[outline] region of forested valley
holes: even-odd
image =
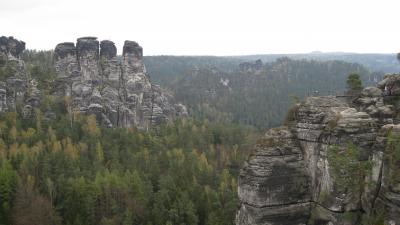
[[[135,224],[157,225],[162,224],[213,225],[234,224],[235,214],[238,206],[237,187],[237,177],[245,160],[251,152],[256,141],[266,128],[281,124],[290,105],[309,95],[333,94],[334,90],[344,90],[348,74],[357,72],[365,83],[372,83],[381,78],[382,73],[374,73],[359,64],[336,61],[293,60],[288,58],[282,58],[266,63],[244,62],[240,60],[216,60],[212,57],[188,64],[173,58],[173,63],[160,64],[153,80],[158,80],[163,86],[173,92],[177,99],[189,107],[189,117],[171,121],[148,131],[131,128],[107,128],[97,125],[95,115],[87,116],[74,113],[68,107],[70,98],[58,99],[50,95],[56,75],[53,64],[53,51],[39,52],[26,50],[22,56],[31,77],[38,81],[38,86],[44,93],[45,99],[36,111],[34,119],[24,119],[22,109],[17,107],[17,111],[3,114],[0,119],[0,224],[65,224],[72,225],[87,224],[122,225]],[[8,65],[1,67],[0,74],[3,78],[13,68]],[[45,115],[49,108],[53,115]],[[210,59],[214,65],[205,65]],[[168,68],[179,68],[178,72]],[[148,71],[154,71],[154,64]]]
[[[259,135],[253,127],[220,122],[212,122],[186,117],[165,123],[150,130],[143,130],[135,128],[109,128],[101,126],[97,123],[95,115],[86,116],[73,111],[69,106],[71,100],[68,96],[58,98],[51,94],[54,90],[54,81],[56,77],[53,52],[49,51],[39,52],[27,50],[22,54],[29,75],[38,82],[38,86],[43,94],[43,100],[35,110],[35,118],[24,118],[22,105],[16,105],[16,111],[1,114],[0,122],[0,224],[47,224],[51,225],[60,224],[155,224],[233,224],[238,202],[236,190],[239,170]],[[3,80],[16,69],[12,63],[6,62],[0,68],[0,74]]]
[[[287,111],[292,104],[309,96],[342,95],[346,89],[346,80],[348,75],[354,73],[359,74],[365,85],[375,85],[384,75],[380,72],[374,72],[366,67],[359,64],[335,60],[331,61],[321,61],[305,59],[294,60],[286,57],[277,59],[271,62],[263,63],[261,60],[237,63],[234,67],[228,65],[233,62],[227,59],[204,64],[206,61],[211,62],[212,58],[198,58],[199,66],[191,66],[194,60],[184,59],[178,64],[178,59],[165,57],[172,64],[164,67],[164,71],[157,68],[149,67],[149,71],[156,70],[152,73],[158,76],[154,79],[160,82],[166,87],[173,91],[175,97],[189,107],[191,115],[202,120],[230,122],[253,126],[262,129],[278,126],[284,121]],[[179,65],[183,62],[188,62],[187,71],[177,71],[177,75],[171,76],[173,82],[163,82],[163,76],[169,77],[175,67],[180,68],[186,68]]]
[[[58,108],[57,119],[50,122],[45,120],[39,111],[35,120],[29,121],[22,119],[18,113],[8,113],[1,118],[0,129],[0,199],[2,203],[0,210],[0,224],[28,224],[30,220],[34,224],[193,224],[232,224],[238,202],[236,192],[236,181],[239,169],[247,156],[256,137],[254,131],[234,125],[200,122],[189,119],[179,120],[150,132],[121,128],[98,128],[94,115],[88,117],[75,115],[73,121],[61,102],[53,104]]]
[[[0,0],[0,225],[400,225],[400,32],[398,28],[400,0],[364,1],[218,0]]]

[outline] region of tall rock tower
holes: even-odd
[[[21,106],[24,117],[31,117],[34,113],[34,108],[38,106],[41,98],[41,93],[36,87],[36,82],[30,79],[30,77],[26,69],[24,61],[21,59],[21,55],[25,48],[25,42],[16,39],[12,37],[1,36],[0,39],[0,65],[2,69],[0,85],[0,113],[12,111],[16,111],[17,105]]]
[[[87,114],[95,114],[100,122],[104,125],[111,127],[128,127],[135,126],[139,128],[146,129],[161,122],[186,114],[186,108],[180,104],[173,104],[173,99],[171,95],[151,83],[143,62],[143,49],[139,44],[133,41],[125,41],[122,56],[117,56],[117,49],[112,41],[105,40],[100,42],[94,37],[83,37],[77,39],[76,46],[69,42],[58,44],[55,49],[55,66],[57,74],[57,93],[61,96],[68,96],[71,100],[71,108],[75,111]]]

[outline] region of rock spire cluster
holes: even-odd
[[[52,88],[51,95],[66,100],[69,111],[84,114],[95,114],[99,123],[107,127],[135,127],[146,129],[177,117],[187,115],[186,107],[179,103],[175,103],[172,94],[151,83],[143,62],[143,49],[139,44],[133,41],[125,41],[122,56],[117,56],[117,49],[114,43],[108,40],[98,41],[96,37],[83,37],[77,39],[76,44],[72,42],[59,43],[54,50],[54,65],[56,73],[56,79],[51,81]],[[17,105],[22,104],[22,112],[25,117],[32,117],[41,102],[43,97],[41,92],[37,87],[37,82],[30,78],[21,55],[25,48],[25,43],[10,37],[0,37],[0,63],[10,68],[0,83],[0,112],[17,111]]]

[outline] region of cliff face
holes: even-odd
[[[238,192],[241,203],[236,220],[236,225],[265,224],[280,224],[284,225],[311,224],[376,224],[378,220],[387,224],[400,224],[400,181],[395,174],[399,171],[400,161],[397,137],[400,133],[400,125],[395,124],[398,110],[397,96],[384,96],[381,91],[387,86],[391,86],[392,95],[400,91],[400,75],[389,75],[377,88],[371,87],[364,89],[356,99],[346,100],[331,96],[323,97],[311,97],[293,107],[289,114],[287,125],[269,130],[256,146],[254,151],[240,174]]]
[[[108,127],[129,127],[133,126],[144,129],[179,116],[187,115],[186,106],[174,102],[173,96],[158,86],[151,84],[143,62],[143,49],[134,41],[125,41],[122,57],[117,57],[117,49],[112,41],[99,41],[94,37],[84,37],[78,39],[76,44],[69,42],[58,44],[54,50],[56,79],[52,84],[54,89],[51,94],[59,98],[65,98],[69,111],[87,114],[95,114],[99,122]],[[21,106],[24,117],[32,117],[43,98],[41,92],[37,87],[37,82],[30,77],[21,58],[21,54],[25,48],[25,43],[17,40],[12,37],[0,37],[0,62],[5,69],[4,81],[0,82],[0,112],[17,111],[17,106]]]
[[[25,49],[25,43],[11,37],[6,37],[2,36],[0,39],[0,66],[4,68],[1,81],[0,82],[0,112],[12,111],[16,111],[17,105],[21,105],[22,112],[24,117],[31,117],[34,113],[34,108],[37,107],[41,99],[41,92],[37,89],[37,85],[36,81],[31,79],[26,69],[24,61],[21,58],[21,54]]]

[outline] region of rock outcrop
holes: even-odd
[[[254,62],[255,63],[250,62],[246,62],[242,63],[239,64],[239,71],[243,73],[248,73],[252,74],[253,73],[257,75],[261,74],[263,66],[263,62],[259,59]]]
[[[7,58],[19,58],[21,54],[25,49],[25,42],[14,39],[12,36],[10,37],[1,36],[0,39],[0,54],[7,56]]]
[[[266,222],[274,224],[303,224],[307,222],[310,212],[309,213],[311,195],[310,188],[310,179],[307,174],[302,153],[298,141],[293,134],[285,127],[279,128],[271,129],[257,145],[255,153],[250,158],[247,164],[240,174],[238,194],[242,202],[238,215],[238,224],[265,224]]]
[[[11,111],[16,111],[17,105],[21,105],[23,116],[26,117],[32,117],[34,114],[34,108],[38,106],[41,98],[41,92],[36,87],[36,81],[31,79],[26,69],[24,61],[21,59],[21,55],[25,48],[25,43],[11,37],[6,37],[2,36],[0,39],[0,68],[2,71],[1,76],[2,74],[0,85],[0,113]]]
[[[71,99],[71,105],[72,109],[81,113],[90,114],[95,114],[98,120],[107,127],[129,127],[134,126],[145,129],[166,120],[187,114],[186,108],[181,104],[174,104],[172,95],[163,90],[159,87],[151,84],[143,62],[143,49],[136,42],[130,41],[125,41],[123,48],[122,58],[117,56],[117,50],[113,42],[105,40],[100,42],[94,37],[84,37],[78,39],[76,44],[69,42],[58,44],[55,49],[55,66],[57,73],[57,82],[56,93],[61,96],[69,96]]]
[[[377,87],[366,87],[353,102],[349,103],[333,96],[308,98],[303,102],[296,105],[290,110],[286,126],[272,129],[257,144],[254,151],[241,171],[239,179],[238,193],[241,204],[236,219],[236,225],[278,224],[283,225],[320,224],[334,225],[377,224],[400,224],[400,179],[398,175],[400,171],[400,151],[395,147],[400,145],[400,128],[396,118],[400,111],[398,98],[384,94],[385,87],[392,85],[392,94],[400,90],[400,75],[390,75]]]
[[[57,76],[54,82],[51,81],[53,88],[51,95],[66,102],[69,113],[78,112],[84,114],[95,114],[98,122],[107,127],[135,127],[146,129],[177,117],[187,115],[186,106],[175,102],[172,94],[156,85],[152,85],[143,63],[143,49],[138,43],[131,41],[125,41],[122,56],[117,56],[117,48],[113,42],[106,40],[99,42],[96,37],[83,37],[77,39],[77,43],[67,42],[58,44],[54,51],[54,65]],[[19,110],[26,119],[34,116],[42,101],[42,92],[38,89],[36,80],[30,78],[21,55],[25,48],[25,43],[10,37],[0,37],[0,113]],[[45,118],[54,118],[54,114],[50,109],[45,109]]]

